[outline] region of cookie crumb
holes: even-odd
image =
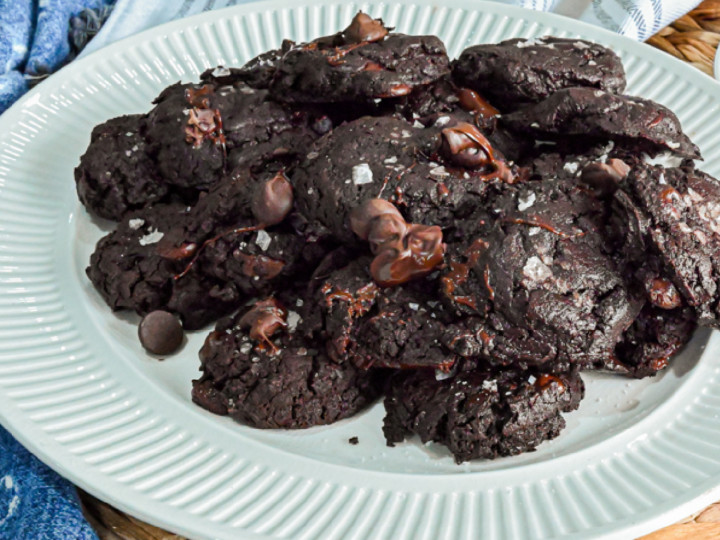
[[[359,444],[359,438],[356,436],[349,438],[348,441],[351,445],[355,445]]]

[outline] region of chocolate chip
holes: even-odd
[[[160,310],[156,310],[151,312],[144,316],[139,326],[138,331],[139,338],[142,345],[145,349],[151,353],[159,355],[168,355],[174,353],[180,346],[183,340],[183,330],[179,321],[176,316],[168,312]]]
[[[206,109],[210,107],[209,98],[214,92],[213,86],[209,84],[206,84],[198,88],[189,87],[185,91],[185,97],[187,102],[194,108]]]
[[[402,245],[402,241],[406,234],[407,228],[407,224],[400,214],[388,213],[380,216],[372,220],[367,239],[370,245],[371,252],[375,254],[383,249],[392,248],[400,250]]]
[[[240,319],[239,323],[241,327],[250,328],[249,334],[250,338],[259,342],[259,347],[263,350],[269,350],[273,354],[277,353],[278,349],[270,339],[278,329],[282,328],[287,326],[286,320],[287,312],[276,299],[271,297],[261,301],[256,302],[252,308]]]
[[[346,41],[350,43],[375,42],[381,40],[387,35],[389,31],[384,25],[382,19],[375,19],[364,13],[358,12],[355,16],[350,24],[343,32]]]
[[[651,303],[659,308],[668,310],[678,308],[682,303],[682,299],[679,292],[672,282],[664,278],[655,278],[646,281],[646,289]]]
[[[500,112],[473,90],[468,88],[461,88],[457,93],[460,105],[467,111],[485,118],[489,118],[497,115]]]
[[[371,199],[366,201],[361,205],[353,210],[350,215],[350,228],[357,236],[366,241],[369,235],[372,221],[382,215],[389,214],[397,217],[404,222],[400,213],[392,203],[383,199]]]
[[[598,195],[607,196],[611,195],[617,190],[619,182],[623,180],[630,171],[630,167],[623,161],[616,158],[612,158],[605,163],[595,162],[588,164],[581,173],[580,180],[587,185],[595,189]]]
[[[311,127],[313,131],[319,135],[322,135],[329,132],[333,128],[332,121],[329,117],[324,115],[318,118],[312,123]]]
[[[418,277],[426,275],[442,262],[445,251],[445,246],[442,242],[442,231],[439,227],[410,224],[402,241],[401,250],[394,246],[380,250],[371,264],[370,272],[375,282],[384,287],[390,287],[402,284]]]
[[[494,161],[492,149],[490,143],[477,127],[469,123],[461,122],[454,126],[446,128],[442,130],[443,143],[441,148],[444,156],[452,162],[460,166],[473,169],[491,165]]]
[[[443,260],[445,246],[442,242],[442,230],[436,226],[408,224],[394,205],[383,199],[370,199],[350,213],[350,227],[356,235],[370,243],[371,250],[376,256],[371,265],[370,271],[375,282],[384,287],[394,286],[428,273]]]
[[[266,226],[275,225],[283,221],[292,208],[294,196],[291,184],[281,171],[272,178],[260,185],[256,192],[252,202],[252,212],[256,219],[262,224]]]
[[[351,445],[355,445],[359,444],[359,438],[356,436],[349,438],[348,441]]]

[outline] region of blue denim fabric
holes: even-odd
[[[4,428],[0,427],[0,538],[18,540],[97,540],[97,536],[84,518],[80,508],[77,492],[72,484],[57,474],[22,447]]]
[[[3,112],[27,90],[29,81],[34,77],[51,73],[61,67],[68,57],[70,50],[69,29],[70,19],[86,9],[99,9],[115,0],[0,0],[0,113]],[[22,83],[21,78],[25,78],[25,84]]]

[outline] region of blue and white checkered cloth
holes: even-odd
[[[98,539],[82,516],[74,487],[25,450],[7,431],[0,427],[0,539],[27,540]],[[114,0],[0,0],[0,114],[27,91],[30,82],[61,67],[73,53],[73,37],[70,20],[88,8],[97,10],[111,4]],[[498,0],[507,3],[544,11],[552,11],[598,25],[637,40],[644,40],[697,5],[700,0]],[[84,50],[83,54],[125,37],[167,21],[209,10],[248,2],[250,0],[118,0],[111,15],[103,28]],[[83,45],[87,36],[81,35],[77,40]]]

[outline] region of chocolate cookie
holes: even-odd
[[[397,97],[409,94],[413,88],[430,83],[449,73],[449,61],[443,43],[436,36],[409,36],[401,34],[390,34],[378,19],[374,21],[360,12],[346,30],[335,35],[321,38],[311,42],[294,46],[280,58],[270,86],[270,91],[275,98],[281,101],[303,103],[324,103]]]
[[[354,414],[372,401],[378,393],[374,373],[359,369],[348,363],[336,364],[317,346],[296,337],[291,312],[283,316],[284,307],[278,311],[265,313],[265,319],[256,317],[249,322],[244,313],[220,323],[208,337],[200,353],[202,377],[193,382],[193,401],[212,412],[233,417],[237,421],[259,428],[277,428],[296,429],[331,423]],[[251,336],[258,326],[268,326],[274,323],[284,326],[279,336],[275,335],[271,347]]]
[[[600,90],[579,87],[560,90],[539,103],[501,117],[502,124],[515,131],[525,133],[541,140],[583,136],[590,139],[611,140],[635,146],[636,151],[655,153],[666,151],[688,158],[700,158],[699,150],[682,131],[680,123],[674,113],[660,104],[637,97],[616,95]]]
[[[89,213],[99,217],[118,221],[129,213],[162,200],[168,192],[168,186],[159,180],[153,163],[147,154],[147,150],[143,134],[144,120],[141,115],[130,115],[112,119],[95,127],[92,132],[90,144],[74,172],[78,197]]]
[[[452,228],[478,210],[484,202],[484,193],[488,182],[514,181],[516,171],[507,164],[480,130],[471,124],[457,122],[450,116],[442,116],[429,128],[414,127],[402,119],[390,117],[365,117],[338,127],[314,144],[306,160],[297,167],[292,176],[299,211],[322,231],[349,245],[355,242],[348,220],[351,211],[370,199],[381,198],[393,202],[407,221],[424,225],[435,225],[445,229]]]
[[[185,205],[159,205],[154,207],[152,213],[144,212],[135,216],[131,215],[119,224],[117,229],[100,240],[91,256],[89,265],[86,272],[90,280],[106,302],[113,310],[130,309],[142,314],[165,307],[172,291],[172,277],[182,269],[182,264],[164,257],[158,251],[158,244],[177,222],[183,219],[187,214]]]
[[[696,318],[691,309],[685,308],[675,309],[668,311],[647,304],[640,313],[616,347],[616,358],[601,367],[625,373],[637,378],[652,376],[666,367],[672,358],[691,338],[696,326]]]
[[[457,463],[479,458],[491,459],[532,450],[545,440],[555,438],[566,425],[561,413],[576,409],[584,393],[584,384],[576,371],[552,374],[535,371],[521,371],[509,369],[499,372],[476,366],[471,362],[458,371],[454,376],[446,377],[431,370],[417,370],[397,373],[391,380],[384,403],[386,411],[383,429],[388,445],[393,446],[412,434],[418,434],[422,442],[437,442],[446,446],[453,455]]]
[[[627,212],[639,239],[634,243],[649,247],[660,256],[664,271],[687,303],[695,310],[700,325],[719,327],[720,271],[716,255],[720,247],[720,198],[720,182],[690,165],[668,168],[648,164],[635,167],[623,184],[623,188],[637,207],[634,212]],[[625,207],[633,207],[626,199]]]
[[[441,278],[443,293],[449,306],[459,312],[478,316],[477,322],[466,333],[472,347],[464,343],[458,353],[482,356],[492,363],[513,364],[524,366],[541,365],[548,369],[563,369],[572,364],[585,365],[597,358],[608,357],[642,305],[642,300],[634,298],[613,259],[604,252],[603,221],[603,203],[575,185],[549,182],[530,182],[511,190],[494,201],[495,224],[473,239],[461,257],[451,257],[447,269]]]
[[[292,162],[296,156],[306,154],[306,148],[319,135],[310,127],[316,118],[310,112],[291,110],[268,99],[267,91],[254,89],[240,80],[231,85],[201,84],[174,85],[168,88],[155,100],[156,106],[148,115],[147,139],[151,154],[165,182],[177,188],[190,188],[194,190],[206,190],[222,178],[224,174],[242,167],[260,171],[275,170]]]
[[[507,40],[497,44],[482,44],[465,49],[452,66],[453,74],[458,84],[469,87],[488,97],[503,111],[513,110],[523,105],[541,101],[563,88],[583,86],[615,93],[622,93],[626,86],[625,74],[620,58],[611,50],[598,44],[583,40],[544,37],[530,40],[520,39]]]

